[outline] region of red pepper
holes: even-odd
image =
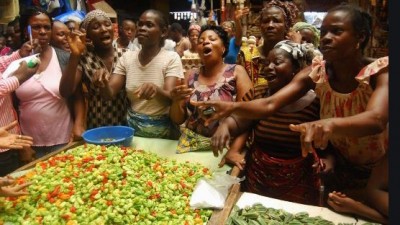
[[[73,205],[70,209],[70,212],[75,213],[76,213],[76,209]]]
[[[95,158],[98,160],[102,160],[106,158],[104,155],[100,155]]]
[[[111,206],[112,205],[112,201],[110,200],[108,200],[106,204],[108,205],[106,206]]]
[[[65,214],[61,216],[63,219],[68,220],[70,219],[70,215],[66,214]]]

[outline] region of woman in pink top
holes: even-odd
[[[69,142],[72,127],[73,123],[66,99],[62,98],[59,92],[59,86],[62,72],[56,52],[49,44],[51,36],[52,20],[50,16],[44,10],[35,7],[27,8],[21,15],[20,22],[21,28],[25,31],[24,38],[29,37],[26,26],[30,25],[32,32],[32,38],[38,40],[42,50],[39,56],[41,62],[36,74],[26,81],[16,90],[16,94],[19,101],[18,108],[19,112],[21,129],[22,133],[33,137],[34,141],[32,147],[36,152],[36,156],[40,157],[58,149]]]

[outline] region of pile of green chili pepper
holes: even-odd
[[[241,209],[235,205],[230,215],[230,216],[226,222],[226,225],[306,225],[335,225],[333,222],[326,220],[319,216],[315,217],[310,217],[307,212],[301,212],[294,214],[285,211],[281,209],[268,208],[259,203],[257,203],[252,206]],[[365,223],[364,225],[372,224],[370,223]]]
[[[155,154],[143,151],[113,146],[107,147],[86,144],[52,157],[45,161],[38,163],[33,171],[22,177],[17,179],[17,183],[33,182],[27,189],[30,195],[14,198],[0,198],[0,224],[6,223],[17,224],[49,224],[53,225],[62,224],[72,225],[77,224],[149,224],[175,225],[204,224],[212,214],[212,210],[194,210],[189,207],[190,197],[198,179],[205,176],[210,177],[210,171],[202,165],[187,162],[183,163],[159,157]]]

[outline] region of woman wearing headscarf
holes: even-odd
[[[266,119],[249,121],[236,132],[243,132],[250,128],[253,134],[252,142],[246,160],[242,150],[245,145],[230,148],[223,160],[221,166],[226,162],[235,165],[244,170],[246,178],[242,186],[244,190],[262,195],[299,203],[317,205],[319,200],[317,179],[312,167],[314,159],[310,154],[307,158],[302,158],[299,134],[289,129],[289,125],[293,123],[313,121],[319,119],[319,102],[314,91],[310,91],[297,101],[285,107]],[[314,53],[312,45],[301,45],[288,40],[284,40],[276,44],[265,59],[262,73],[268,81],[268,87],[256,94],[255,99],[267,97],[273,94],[289,83],[297,72],[311,63]],[[233,117],[229,117],[219,126],[221,126],[214,136],[217,141],[223,137],[229,123],[236,123]],[[250,92],[245,95],[244,100],[251,100],[254,93]],[[218,148],[220,143],[216,142]]]
[[[298,32],[301,34],[302,38],[302,43],[309,43],[313,44],[317,49],[319,45],[319,39],[320,33],[318,29],[314,26],[308,23],[304,22],[297,22],[292,28],[292,29],[294,32]]]
[[[295,22],[298,12],[296,5],[292,2],[286,1],[271,0],[273,1],[268,1],[260,13],[259,24],[263,39],[263,44],[257,48],[260,54],[260,58],[254,58],[252,65],[256,68],[253,68],[253,73],[252,80],[255,86],[265,84],[267,83],[266,79],[258,72],[263,69],[259,67],[258,62],[262,62],[272,48],[279,42],[286,39],[290,39],[288,35],[291,28]],[[257,91],[259,89],[264,89],[264,87],[259,88],[255,87]]]
[[[182,58],[181,58],[184,70],[187,71],[191,70],[193,68],[198,68],[202,65],[201,64],[200,58],[197,49],[197,44],[201,28],[200,26],[196,24],[191,24],[193,25],[190,25],[188,30],[189,40],[191,44],[191,48],[184,51],[183,54]]]
[[[93,47],[86,48],[85,41],[85,34],[78,31],[73,31],[68,38],[71,51],[71,56],[67,68],[67,72],[64,73],[60,84],[60,93],[65,97],[75,95],[75,113],[76,121],[74,129],[74,135],[80,137],[85,130],[102,126],[119,125],[127,125],[126,117],[128,104],[124,88],[116,93],[117,97],[113,100],[107,100],[103,98],[101,89],[92,82],[105,71],[112,72],[116,65],[118,60],[127,49],[119,48],[112,45],[113,37],[114,36],[112,22],[105,12],[98,10],[93,10],[87,14],[82,22],[81,27],[86,31],[86,35],[91,41]],[[87,93],[83,93],[83,86],[87,87]],[[87,108],[83,96],[84,94],[87,101]]]

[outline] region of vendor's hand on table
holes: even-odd
[[[241,153],[233,151],[228,151],[222,159],[218,166],[221,167],[225,165],[226,164],[228,164],[236,166],[241,170],[243,170],[245,166],[246,163],[245,158],[245,153]]]
[[[220,123],[220,124],[214,134],[211,138],[211,143],[213,152],[215,157],[218,157],[219,154],[222,154],[224,148],[225,148],[229,149],[230,139],[230,134],[228,126],[226,124]]]
[[[74,30],[67,35],[67,40],[70,47],[71,53],[72,54],[78,56],[79,56],[85,52],[86,50],[86,33],[82,32],[83,31]]]
[[[75,123],[72,130],[72,141],[77,141],[82,140],[82,134],[86,131],[86,127],[82,125],[80,125],[76,123]]]
[[[184,101],[188,99],[193,94],[195,90],[191,88],[190,88],[186,85],[178,85],[173,88],[170,93],[171,99],[174,101]]]
[[[329,139],[332,135],[333,127],[332,120],[326,119],[324,120],[320,120],[312,122],[304,123],[296,125],[292,124],[288,127],[293,131],[301,133],[300,137],[301,143],[302,152],[302,156],[305,157],[311,152],[312,152],[314,148],[324,149],[327,147]]]
[[[138,98],[143,99],[149,100],[155,97],[156,96],[158,87],[153,83],[143,83],[140,87],[135,90],[133,94],[137,96]]]
[[[0,127],[0,148],[13,149],[21,149],[24,147],[28,147],[32,145],[33,143],[33,138],[29,136],[15,134],[9,133],[10,130],[16,126],[17,126],[18,122],[17,121],[13,121],[13,122],[3,127]]]
[[[9,177],[0,177],[0,196],[9,197],[15,197],[23,195],[29,194],[28,192],[23,190],[23,189],[31,184],[30,182],[19,185],[14,185],[15,181],[15,180]]]
[[[348,197],[343,193],[334,191],[330,193],[329,192],[327,202],[329,206],[330,206],[336,211],[342,213],[351,213],[355,212],[360,205],[363,203],[354,200],[354,199]]]
[[[223,101],[212,101],[214,100],[208,101],[196,101],[190,100],[190,104],[199,108],[199,110],[205,110],[212,109],[213,111],[214,112],[205,118],[205,125],[207,126],[214,121],[219,120],[228,116],[233,112],[235,102]]]
[[[110,74],[107,69],[101,68],[99,69],[98,69],[93,73],[92,82],[94,85],[99,87],[103,88],[107,86],[111,75]]]
[[[19,155],[19,160],[25,164],[29,163],[35,160],[35,156],[36,152],[30,147],[24,147],[24,148],[18,151]]]

